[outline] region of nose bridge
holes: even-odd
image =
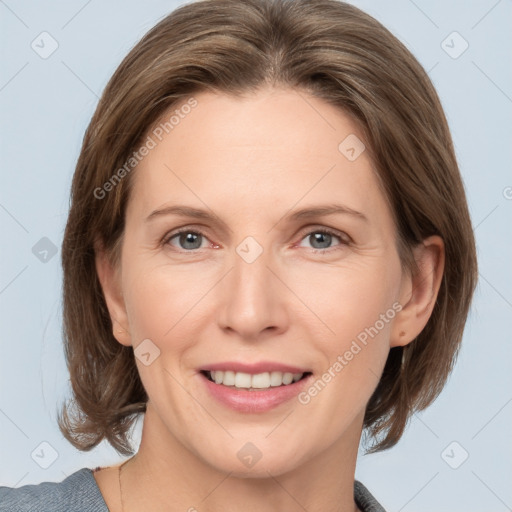
[[[252,237],[246,237],[235,249],[232,260],[233,268],[224,281],[224,287],[223,300],[219,318],[221,327],[237,331],[242,337],[251,338],[257,336],[264,330],[270,328],[280,331],[285,327],[286,315],[284,304],[283,290],[279,288],[273,273],[268,267],[273,267],[272,252],[261,245]]]

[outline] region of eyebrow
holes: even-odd
[[[309,207],[296,211],[290,215],[290,219],[294,220],[307,219],[313,217],[318,217],[336,214],[341,214],[350,215],[369,223],[369,219],[361,212],[347,206],[339,204],[332,204],[318,207]]]
[[[369,223],[369,219],[361,212],[347,206],[339,204],[330,204],[321,206],[307,207],[295,211],[287,216],[288,219],[294,221],[337,214],[349,215]],[[180,216],[206,220],[215,221],[225,228],[231,231],[223,221],[217,216],[213,212],[184,205],[174,205],[157,209],[150,213],[145,220],[147,222],[160,217],[168,215],[176,215]]]

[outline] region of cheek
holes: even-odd
[[[179,268],[165,263],[152,264],[141,260],[139,265],[127,266],[125,276],[125,301],[134,345],[148,338],[159,347],[160,351],[179,353],[189,347],[197,338],[195,331],[201,327],[205,317],[205,308],[209,306],[211,299],[207,294],[218,280],[214,274],[206,275],[203,271],[198,279],[198,272],[192,266]]]
[[[393,307],[393,295],[386,289],[380,289],[376,284],[365,287],[361,285],[356,291],[343,295],[339,305],[339,312],[337,316],[337,330],[342,336],[345,341],[358,342],[362,346],[371,348],[370,341],[374,340],[373,345],[387,343],[391,326],[396,313]]]
[[[169,276],[157,268],[146,268],[139,272],[135,269],[126,271],[125,302],[134,344],[138,343],[142,339],[149,338],[160,347],[163,341],[172,331],[173,327],[185,313],[185,306],[188,302],[187,297],[187,287],[181,282],[179,274]]]
[[[397,311],[393,306],[394,293],[386,276],[380,276],[380,283],[369,269],[367,273],[355,275],[353,271],[350,276],[331,284],[329,296],[330,301],[326,300],[323,315],[324,322],[335,332],[325,336],[319,336],[311,331],[311,340],[315,341],[316,354],[322,354],[321,363],[316,367],[315,378],[298,398],[310,423],[314,423],[323,430],[326,439],[333,439],[348,427],[358,414],[362,414],[366,405],[377,385],[389,352],[389,332]]]
[[[321,331],[327,333],[322,337],[310,330],[311,339],[315,340],[316,348],[323,355],[321,363],[317,369],[321,381],[316,387],[322,390],[324,384],[330,388],[332,395],[328,392],[334,402],[333,407],[344,407],[335,396],[345,396],[344,402],[353,404],[366,402],[377,384],[389,352],[389,338],[392,325],[397,312],[400,271],[399,264],[390,257],[386,263],[373,262],[367,265],[355,265],[350,268],[338,268],[336,273],[332,273],[318,307],[318,315],[329,328]],[[315,291],[314,296],[320,298],[321,294]],[[308,295],[312,297],[311,287]]]
[[[356,338],[361,334],[360,338],[364,341],[365,334],[370,330],[376,337],[375,328],[383,338],[387,335],[396,312],[393,308],[399,289],[399,283],[396,270],[393,265],[389,265],[385,269],[383,265],[369,264],[333,269],[321,279],[315,278],[315,282],[304,282],[299,292],[311,309],[329,329],[329,337],[339,342],[341,348],[349,341]],[[332,348],[337,348],[336,342]],[[319,286],[323,282],[325,286]]]

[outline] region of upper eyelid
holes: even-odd
[[[301,233],[302,237],[301,240],[306,236],[317,232],[326,233],[334,236],[340,239],[343,243],[347,243],[352,240],[349,235],[343,232],[336,230],[328,228],[313,228]]]

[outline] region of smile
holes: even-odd
[[[201,370],[197,373],[208,395],[221,406],[240,413],[263,413],[292,402],[314,377],[311,371],[299,371],[302,369],[279,364],[267,363],[250,364],[230,363],[220,363]]]
[[[278,371],[266,372],[256,374],[252,374],[243,372],[225,371],[218,370],[216,371],[205,371],[204,374],[209,380],[223,386],[235,388],[241,388],[250,390],[259,389],[268,389],[272,387],[287,386],[300,380],[311,372],[300,373],[282,372]]]

